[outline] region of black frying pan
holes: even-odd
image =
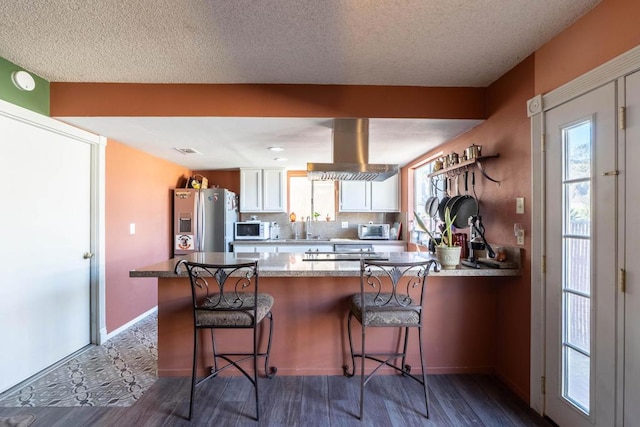
[[[448,177],[444,182],[444,191],[445,195],[438,205],[438,213],[440,220],[444,222],[445,220],[445,209],[447,204],[450,199],[449,195],[448,194],[447,189]]]
[[[440,215],[440,219],[445,222],[445,212],[448,207],[450,213],[450,217],[453,218],[455,214],[452,210],[454,203],[461,197],[462,197],[459,192],[458,180],[458,176],[456,179],[456,189],[457,195],[454,196],[449,198],[445,204]]]
[[[458,197],[449,205],[451,218],[456,217],[455,221],[453,223],[454,227],[460,229],[465,228],[469,226],[468,221],[469,217],[472,216],[478,215],[478,204],[475,198],[467,194]],[[468,171],[465,171],[465,193],[468,193]],[[473,185],[475,185],[475,178],[473,175]]]
[[[478,207],[477,200],[473,197],[469,195],[463,195],[458,197],[457,197],[450,207],[450,214],[452,218],[455,216],[455,220],[453,223],[454,227],[460,229],[468,227],[468,220],[470,216],[476,216],[478,213]]]
[[[425,206],[425,211],[427,215],[431,218],[435,218],[439,214],[438,210],[439,204],[438,198],[436,196],[432,196],[427,199]]]

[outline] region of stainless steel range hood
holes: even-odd
[[[369,150],[368,146],[369,120],[365,119],[334,119],[333,138],[333,163],[307,163],[307,175],[310,180],[369,181],[383,181],[398,173],[398,165],[386,164],[368,164]]]

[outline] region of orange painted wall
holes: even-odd
[[[531,207],[526,204],[531,199],[531,177],[530,126],[526,111],[526,101],[534,96],[534,59],[530,56],[489,87],[487,94],[488,118],[484,123],[434,151],[426,153],[410,165],[418,164],[438,151],[462,153],[465,148],[472,144],[482,145],[482,155],[499,154],[499,158],[483,162],[487,173],[493,178],[501,181],[500,186],[486,179],[476,170],[476,193],[480,203],[480,211],[489,242],[514,246],[513,223],[518,222],[523,224],[528,236],[531,220]],[[526,401],[529,395],[530,299],[531,286],[530,279],[530,238],[524,247],[523,269],[521,277],[507,280],[495,280],[494,287],[484,288],[484,292],[493,294],[495,306],[472,306],[467,309],[484,315],[477,320],[485,329],[488,323],[493,333],[489,338],[488,346],[491,350],[491,365],[502,379]],[[459,279],[451,292],[456,292],[459,299],[463,300],[467,291],[474,286],[474,279]],[[515,196],[525,196],[526,215],[515,215]],[[402,209],[414,210],[409,204],[410,195]],[[412,194],[412,185],[407,185],[407,195]],[[409,177],[409,167],[402,170]]]
[[[155,279],[128,278],[130,270],[171,258],[172,210],[171,190],[175,187],[180,178],[189,176],[189,170],[134,149],[109,139],[106,149],[106,186],[105,190],[106,240],[105,272],[106,290],[106,322],[107,332],[111,332],[157,305],[157,284]],[[131,222],[135,224],[136,232],[130,236],[129,229]]]
[[[239,170],[207,170],[205,171],[194,171],[194,174],[198,174],[207,178],[209,182],[209,186],[212,187],[216,185],[220,188],[225,188],[237,194],[240,192],[240,174]]]
[[[550,91],[640,44],[640,27],[638,20],[640,13],[640,2],[636,0],[604,0],[570,27],[535,52],[535,94],[543,94]]]

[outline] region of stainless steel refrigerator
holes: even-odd
[[[231,243],[233,239],[233,228],[238,216],[238,207],[236,194],[228,190],[219,188],[199,190],[198,189],[174,189],[174,255],[181,255],[196,252],[231,252]]]

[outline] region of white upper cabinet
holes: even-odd
[[[243,168],[240,171],[240,212],[286,212],[286,171],[283,169],[265,169]]]
[[[379,182],[375,181],[371,182],[371,210],[377,212],[400,212],[400,202],[399,173],[383,181]]]
[[[371,211],[371,187],[369,182],[359,181],[340,181],[340,205],[339,210],[343,212],[356,211],[354,212]]]
[[[340,212],[400,212],[400,204],[399,175],[397,174],[384,181],[379,182],[375,181],[370,182],[360,181],[340,181]]]
[[[262,210],[263,201],[262,184],[262,169],[241,169],[240,174],[240,212],[258,212]]]

